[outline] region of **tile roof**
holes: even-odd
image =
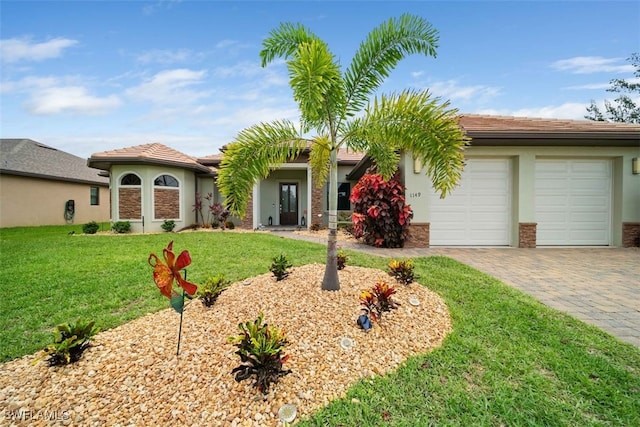
[[[0,139],[0,173],[75,182],[106,185],[109,181],[106,177],[98,175],[101,171],[87,166],[86,160],[30,139]]]
[[[364,153],[354,152],[350,150],[346,149],[340,149],[338,153],[338,163],[346,165],[352,164],[354,165],[364,157]],[[217,165],[221,162],[223,157],[223,153],[217,153],[215,154],[201,157],[197,159],[200,163],[207,165]]]
[[[199,163],[196,158],[192,157],[159,143],[150,143],[125,148],[96,153],[92,154],[88,160],[88,164],[97,168],[105,170],[109,170],[112,164],[130,164],[134,163],[151,164],[159,164],[186,168],[205,173],[211,173],[212,169]]]
[[[496,134],[527,134],[532,135],[539,134],[554,134],[560,137],[571,135],[582,136],[590,135],[615,137],[617,135],[640,135],[640,125],[623,123],[603,122],[584,120],[574,120],[520,117],[472,114],[462,114],[459,118],[459,124],[469,136],[478,136],[491,133]]]

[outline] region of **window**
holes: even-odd
[[[347,210],[347,211],[351,209],[351,205],[349,200],[350,194],[350,183],[346,182],[344,183],[339,183],[338,188],[338,202],[337,209],[340,210]]]
[[[160,175],[154,179],[153,201],[154,211],[154,220],[171,219],[180,219],[180,186],[177,179],[170,175],[164,174],[165,175]]]
[[[162,175],[157,177],[154,181],[154,185],[156,186],[167,187],[179,187],[179,183],[178,183],[177,179],[169,175]]]
[[[137,175],[130,173],[121,178],[121,180],[120,184],[123,185],[133,185],[131,186],[137,185],[141,185],[141,180]]]
[[[142,185],[141,178],[137,175],[133,173],[127,173],[120,178],[120,186],[118,189],[118,220],[142,220]]]
[[[350,187],[351,185],[348,181],[343,183],[338,183],[337,196],[337,211],[351,211],[351,204],[349,199],[351,191]],[[329,204],[329,185],[327,185],[327,208]]]
[[[99,204],[99,187],[95,187],[94,186],[90,187],[90,205],[94,206],[98,206]]]

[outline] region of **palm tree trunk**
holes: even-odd
[[[337,182],[338,176],[337,153],[338,149],[334,148],[331,152],[330,158],[329,185],[329,218],[328,222],[329,228],[327,246],[327,258],[324,276],[322,283],[322,290],[339,290],[340,288],[337,266]]]

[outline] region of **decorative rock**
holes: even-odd
[[[7,411],[33,411],[38,404],[47,409],[69,410],[68,424],[95,425],[168,425],[281,426],[279,410],[284,404],[296,404],[296,417],[307,416],[332,400],[345,395],[348,388],[359,379],[384,374],[410,356],[429,351],[440,344],[452,327],[446,306],[438,296],[422,286],[397,287],[397,301],[408,301],[412,295],[420,300],[421,309],[391,311],[384,315],[382,327],[374,322],[370,333],[358,335],[356,346],[347,351],[338,345],[342,337],[352,340],[358,329],[353,317],[359,308],[359,295],[362,289],[388,277],[384,271],[352,266],[339,272],[341,291],[328,293],[320,289],[325,265],[313,264],[292,269],[288,279],[274,283],[271,273],[246,279],[252,283],[251,292],[239,281],[221,294],[212,310],[192,302],[185,307],[180,357],[174,356],[180,317],[170,308],[135,320],[119,327],[103,331],[95,338],[100,345],[91,346],[77,364],[52,369],[44,362],[33,364],[33,355],[0,364],[0,399]],[[227,337],[238,333],[237,323],[255,319],[259,310],[264,312],[266,321],[285,330],[290,343],[284,351],[292,357],[284,366],[293,372],[273,384],[266,399],[254,388],[252,379],[236,384],[230,371],[240,363],[233,346],[227,343]]]

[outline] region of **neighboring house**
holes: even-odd
[[[59,225],[70,223],[83,224],[92,221],[100,222],[109,221],[109,197],[108,178],[99,175],[100,171],[87,166],[85,159],[58,150],[54,148],[29,139],[0,139],[0,227]]]
[[[407,189],[406,196],[414,211],[409,245],[418,246],[504,246],[525,247],[548,246],[633,246],[640,237],[640,172],[631,168],[640,156],[640,126],[615,123],[473,115],[461,115],[459,124],[472,141],[465,151],[465,170],[459,187],[445,199],[440,199],[434,192],[422,166],[413,161],[411,153],[403,153],[400,164],[401,177]],[[159,231],[162,220],[172,216],[152,208],[157,204],[158,177],[168,174],[174,178],[182,192],[173,213],[183,227],[197,221],[192,207],[197,193],[212,193],[216,202],[222,201],[215,187],[214,175],[224,153],[196,159],[159,144],[150,144],[126,149],[94,154],[87,164],[111,172],[112,220],[131,220],[135,230],[140,230],[146,214],[148,231]],[[269,177],[256,184],[246,215],[240,226],[255,229],[261,225],[310,227],[314,223],[326,224],[327,190],[313,185],[307,151],[294,161],[275,167]],[[370,158],[358,153],[340,151],[339,156],[339,210],[350,211],[348,198],[352,187],[371,164]],[[134,188],[140,195],[134,211],[147,213],[135,217],[122,208],[121,200]],[[130,173],[140,178],[134,186],[122,180]]]

